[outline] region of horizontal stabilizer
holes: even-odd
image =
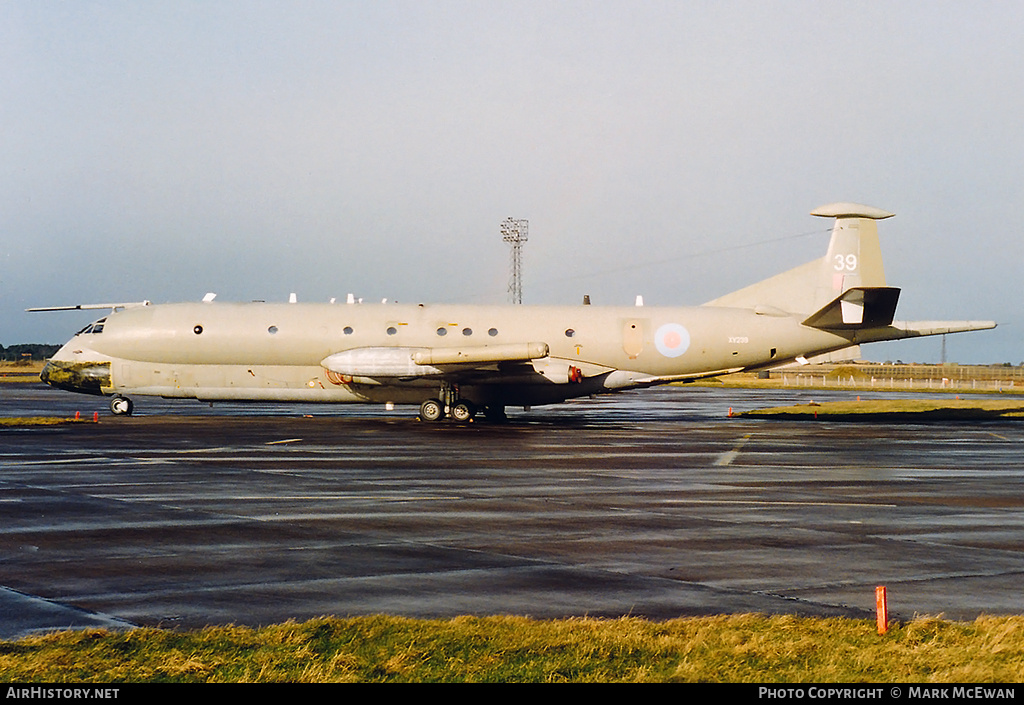
[[[905,333],[900,337],[917,337],[928,336],[993,329],[997,326],[996,321],[924,321],[902,322],[897,321],[892,323],[891,327]]]
[[[887,326],[892,323],[900,292],[900,288],[888,287],[858,287],[849,289],[802,322],[805,325],[821,329],[851,329]]]

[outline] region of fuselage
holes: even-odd
[[[42,379],[55,387],[111,397],[114,414],[131,413],[130,394],[209,400],[420,403],[420,418],[470,420],[477,409],[500,421],[506,405],[540,405],[576,397],[773,366],[862,343],[993,328],[994,321],[965,321],[897,323],[893,320],[899,290],[886,285],[875,221],[892,217],[888,211],[852,203],[836,203],[814,210],[812,215],[836,219],[826,255],[697,307],[499,306],[444,305],[215,303],[83,305],[30,310],[113,308],[114,312],[79,332],[43,369]]]
[[[54,356],[43,375],[44,380],[62,388],[95,394],[150,395],[181,398],[342,402],[381,401],[420,403],[426,388],[445,378],[460,386],[460,396],[478,403],[542,404],[590,394],[781,363],[801,355],[849,346],[850,338],[802,326],[796,317],[717,307],[478,306],[455,305],[210,303],[141,306],[117,311],[79,333]],[[324,366],[324,360],[345,351],[420,350],[476,351],[477,356],[518,344],[546,344],[547,356],[537,359],[442,367],[439,372],[392,377],[373,374],[336,374]]]

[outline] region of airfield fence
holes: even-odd
[[[1018,366],[922,365],[816,365],[802,368],[786,368],[770,371],[770,378],[781,382],[783,386],[854,388],[901,390],[962,391],[1024,393],[1024,367]]]

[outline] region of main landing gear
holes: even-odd
[[[420,418],[425,421],[435,422],[447,417],[459,423],[471,423],[479,410],[473,402],[459,397],[457,386],[447,382],[442,382],[438,398],[429,398],[420,405]],[[504,406],[489,406],[484,408],[484,413],[488,420],[505,420]]]
[[[420,408],[420,418],[425,421],[439,421],[446,415],[456,421],[463,423],[468,423],[475,417],[477,410],[475,405],[465,400],[459,400],[453,405],[447,407],[440,400],[431,398],[423,402]]]
[[[428,399],[421,404],[420,411],[420,418],[425,421],[438,421],[447,416],[460,423],[467,423],[472,421],[477,411],[476,407],[472,402],[458,398],[458,387],[446,381],[442,381],[440,390],[439,397]]]
[[[133,411],[133,403],[131,399],[118,395],[112,398],[110,402],[110,411],[116,416],[130,416]]]

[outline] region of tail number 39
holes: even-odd
[[[851,272],[857,270],[858,260],[856,254],[846,254],[848,255],[837,254],[834,258],[835,262],[834,269],[841,272]]]

